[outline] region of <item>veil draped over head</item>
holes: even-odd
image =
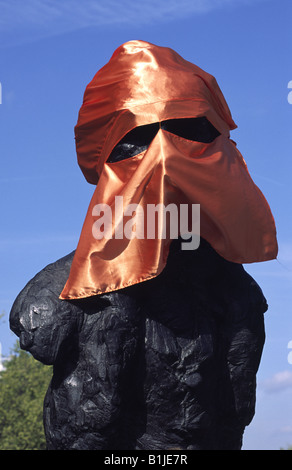
[[[136,40],[125,43],[116,50],[109,61],[94,77],[86,88],[75,131],[78,163],[87,181],[96,186],[85,220],[68,279],[59,298],[66,299],[77,299],[112,291],[150,279],[158,275],[165,267],[172,238],[170,231],[165,229],[163,238],[149,229],[149,207],[160,208],[160,214],[166,208],[183,208],[200,204],[200,234],[223,258],[236,263],[250,263],[274,259],[277,255],[277,245],[275,223],[266,199],[250,177],[246,164],[235,144],[229,137],[230,131],[236,127],[224,97],[214,77],[183,58],[170,48],[162,47]],[[111,158],[122,141],[127,142],[128,155],[119,160]],[[136,155],[129,135],[138,134],[137,142],[145,144]],[[188,225],[185,230],[189,229],[192,212],[188,209]],[[178,130],[189,128],[188,135]],[[213,138],[203,138],[211,133]]]

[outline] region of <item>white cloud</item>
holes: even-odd
[[[151,24],[165,23],[193,17],[221,9],[229,10],[243,6],[254,6],[259,3],[265,3],[271,0],[220,0],[159,0],[145,0],[141,2],[134,0],[85,0],[81,1],[73,0],[0,0],[0,49],[20,44],[33,42],[45,38],[76,31],[83,28],[94,27],[111,27],[126,26],[133,27]]]
[[[292,371],[288,370],[284,370],[275,374],[275,375],[259,384],[259,388],[264,391],[268,393],[276,393],[288,388],[292,388]]]
[[[53,33],[81,28],[94,25],[135,24],[143,24],[158,21],[166,21],[198,14],[210,12],[211,10],[235,6],[249,4],[266,0],[231,0],[159,0],[145,0],[141,3],[134,0],[85,0],[81,1],[74,0],[26,0],[0,0],[0,31],[8,32],[12,29],[22,30],[26,28],[34,28]]]

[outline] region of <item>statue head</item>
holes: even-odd
[[[135,39],[121,45],[87,85],[75,128],[77,160],[86,180],[96,186],[85,219],[68,280],[61,294],[62,299],[78,299],[110,292],[151,279],[159,275],[165,267],[172,239],[180,237],[192,240],[188,247],[181,248],[192,250],[198,247],[201,236],[225,259],[238,263],[248,263],[274,259],[277,253],[275,224],[268,204],[251,179],[244,160],[230,136],[230,131],[236,128],[229,108],[215,78],[171,49]],[[162,230],[156,230],[154,219],[146,216],[153,205],[163,213]],[[168,223],[164,214],[173,209],[175,220]],[[199,216],[193,211],[195,204],[200,206]]]

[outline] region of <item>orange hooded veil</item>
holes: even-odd
[[[85,220],[70,272],[69,278],[61,294],[61,299],[75,299],[87,297],[123,288],[155,277],[162,271],[166,264],[171,238],[148,237],[138,232],[136,218],[131,237],[125,235],[123,229],[126,222],[117,216],[117,201],[123,210],[130,206],[136,216],[142,213],[134,209],[139,207],[144,215],[149,205],[200,205],[200,236],[209,242],[216,252],[229,261],[240,263],[258,262],[277,258],[277,245],[275,223],[268,204],[249,174],[245,163],[235,144],[229,137],[230,130],[236,128],[225,99],[214,77],[184,59],[171,49],[136,40],[124,44],[116,50],[110,60],[94,77],[86,88],[75,131],[78,162],[87,180],[96,186]],[[204,117],[221,133],[210,143],[196,142],[181,137],[159,128],[148,148],[139,154],[127,159],[112,163],[107,161],[113,149],[127,133],[136,127],[176,119],[197,118]],[[94,228],[108,208],[112,216],[111,235],[96,236]]]

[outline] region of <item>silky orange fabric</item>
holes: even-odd
[[[93,228],[97,219],[94,208],[102,203],[111,209],[114,220],[116,195],[122,199],[124,208],[130,204],[137,204],[144,214],[150,204],[176,204],[200,204],[200,234],[225,259],[238,263],[249,263],[274,259],[277,255],[277,245],[275,223],[267,201],[250,176],[245,163],[235,144],[229,137],[230,130],[236,127],[222,93],[214,77],[184,59],[172,50],[141,41],[130,41],[117,49],[110,60],[95,76],[86,88],[75,131],[78,162],[87,180],[96,186],[85,220],[70,272],[69,278],[61,294],[61,299],[77,299],[112,291],[150,279],[158,275],[165,266],[171,241],[170,236],[165,239],[134,236],[130,239],[117,233],[118,227],[113,223],[111,237],[98,239],[93,236]],[[192,118],[205,116],[221,134],[211,143],[194,142],[175,135],[160,128],[147,150],[133,157],[113,163],[108,163],[107,159],[115,146],[130,130],[138,126],[174,119]]]

